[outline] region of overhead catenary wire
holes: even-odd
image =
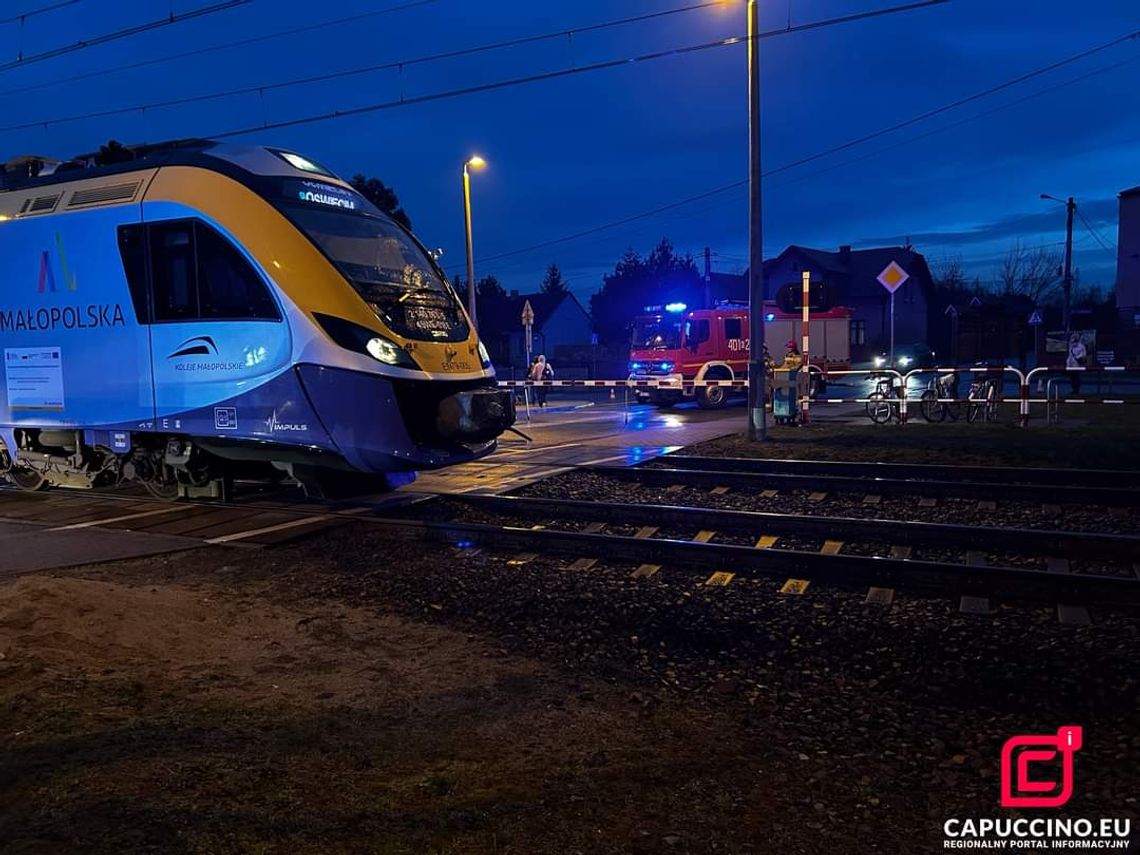
[[[763,177],[767,178],[821,159],[981,99],[1129,41],[1140,38],[1140,30],[1137,30],[975,93],[921,113],[902,122],[898,122],[764,172]],[[715,187],[699,193],[606,223],[556,238],[549,239],[521,248],[479,258],[481,264],[528,253],[616,228],[746,186],[749,182],[745,179]],[[816,175],[866,158],[966,123],[1094,75],[1136,61],[1139,57],[1134,56],[1016,100],[1000,108],[984,112],[968,119],[897,142],[875,152],[811,173]]]
[[[158,65],[178,60],[260,43],[359,21],[396,12],[433,4],[440,0],[411,0],[372,11],[251,37],[216,45],[212,45],[178,53],[166,53],[159,57],[86,72],[45,82],[5,90],[0,95],[15,95],[82,81],[120,72]]]
[[[721,5],[721,0],[705,0],[700,3],[624,18],[472,47],[272,83],[239,87],[203,94],[102,110],[62,117],[33,120],[0,127],[3,132],[41,127],[45,128],[55,124],[139,112],[247,94],[263,94],[269,91],[405,67],[560,38],[632,24]],[[293,120],[288,120],[212,135],[218,138],[321,121],[537,82],[715,48],[747,43],[748,36],[738,36],[675,49],[591,64],[425,95],[404,97],[385,102]],[[805,31],[944,4],[951,0],[919,0],[910,3],[767,31],[759,37],[766,38]]]
[[[248,94],[262,94],[272,91],[388,70],[401,69],[423,64],[536,43],[571,37],[585,33],[620,27],[721,5],[721,0],[706,0],[701,3],[545,33],[392,61],[288,80],[228,89],[199,95],[175,98],[118,108],[113,108],[51,119],[35,120],[0,127],[0,132],[47,126],[70,122],[208,101]]]
[[[21,53],[16,60],[0,64],[0,72],[33,64],[96,46],[120,40],[164,27],[232,9],[253,2],[253,0],[223,0],[214,4],[189,11],[170,15],[141,24],[75,42],[71,44],[35,54],[25,56]]]
[[[61,0],[59,2],[29,10],[19,14],[3,18],[0,18],[0,25],[16,22],[22,22],[32,17],[77,4],[81,0]]]

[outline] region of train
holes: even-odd
[[[491,360],[437,258],[412,234],[317,161],[287,149],[204,140],[187,140],[113,150],[114,158],[90,155],[62,162],[28,156],[8,161],[0,178],[0,473],[28,491],[47,487],[100,488],[135,480],[161,499],[224,497],[236,478],[292,480],[313,495],[325,497],[389,489],[414,479],[415,472],[469,461],[489,454],[516,417],[512,396],[497,387]]]

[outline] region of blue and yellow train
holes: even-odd
[[[360,492],[411,478],[409,474],[487,455],[514,419],[513,398],[496,387],[488,355],[435,258],[412,235],[321,165],[289,150],[188,140],[126,151],[129,161],[100,165],[93,157],[55,165],[28,158],[8,163],[0,195],[0,472],[28,490],[47,486],[98,487],[135,479],[161,497],[217,495],[234,476],[293,478],[312,493]]]

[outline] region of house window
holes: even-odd
[[[866,322],[863,320],[850,320],[850,345],[864,345],[866,342]]]

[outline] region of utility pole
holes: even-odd
[[[761,174],[760,81],[758,0],[748,0],[748,42],[749,152],[749,335],[750,341],[748,375],[748,438],[754,441],[767,439],[766,406],[766,372],[763,360],[764,340],[764,290]]]
[[[1073,229],[1073,223],[1076,206],[1075,199],[1071,195],[1066,201],[1067,215],[1067,224],[1065,258],[1063,293],[1063,321],[1067,342],[1071,327],[1072,263]]]
[[[712,308],[711,283],[711,248],[706,246],[704,249],[704,258],[705,308]]]

